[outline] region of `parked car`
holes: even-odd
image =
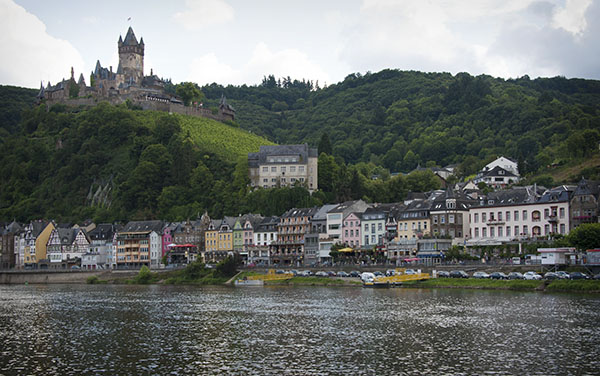
[[[570,279],[570,276],[567,272],[563,271],[559,271],[555,273],[559,276],[560,279]]]
[[[450,272],[449,275],[452,278],[469,278],[469,276],[465,271],[459,270],[454,270]]]
[[[541,280],[542,278],[542,276],[532,271],[528,271],[523,275],[525,280]]]
[[[363,272],[360,277],[363,282],[371,282],[373,281],[375,277],[374,273],[367,272]]]
[[[385,276],[394,276],[396,273],[396,271],[392,269],[388,269],[390,270],[387,270],[385,274],[387,275]]]
[[[577,272],[573,272],[570,274],[570,278],[574,280],[585,279],[589,279],[589,275],[588,277],[585,273]]]
[[[599,273],[595,275],[593,277],[594,280],[600,280],[600,273]]]
[[[522,273],[518,272],[510,272],[508,275],[508,279],[512,280],[519,279],[524,279],[524,277]]]
[[[337,276],[336,275],[336,272],[332,271],[328,271],[326,272],[328,276],[333,277]]]
[[[481,271],[476,271],[478,272],[474,272],[472,276],[474,278],[481,279],[490,278],[490,275],[485,272]]]
[[[340,271],[337,273],[337,277],[343,277],[341,278],[349,277],[349,274],[344,271]]]
[[[324,271],[317,271],[315,274],[315,276],[320,277],[328,277],[328,274]]]
[[[357,271],[351,271],[350,274],[351,277],[360,277],[360,275],[361,273]]]
[[[306,277],[312,276],[314,274],[309,270],[305,270],[301,272],[300,275]]]
[[[553,280],[560,279],[560,276],[557,274],[553,272],[548,272],[544,274],[544,279],[549,280]]]
[[[415,270],[411,269],[406,269],[404,273],[406,275],[413,275],[418,273]]]
[[[437,277],[440,278],[448,278],[450,277],[450,273],[446,271],[438,271],[437,273]]]
[[[379,271],[376,271],[372,273],[374,274],[374,275],[378,277],[383,276],[385,275],[383,273]]]
[[[284,270],[281,270],[279,269],[274,272],[277,274],[284,274]]]
[[[503,279],[508,279],[508,276],[502,272],[494,272],[490,274],[490,279],[500,279],[505,280]]]

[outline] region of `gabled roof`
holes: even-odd
[[[598,196],[600,189],[600,182],[596,181],[589,181],[584,178],[582,178],[579,182],[576,189],[575,188],[574,195],[576,196],[589,195]]]
[[[484,171],[481,172],[479,176],[482,177],[500,177],[498,176],[507,177],[518,177],[515,174],[499,166],[496,166],[490,170]]]
[[[267,163],[267,158],[270,156],[298,156],[300,160],[296,163],[306,163],[309,157],[317,157],[317,149],[309,148],[307,144],[299,144],[297,145],[266,145],[260,146],[260,151],[257,153],[248,153],[248,159],[250,167],[258,167],[258,164],[262,164]],[[292,162],[283,160],[276,162],[268,162],[271,163],[283,163],[288,164]]]

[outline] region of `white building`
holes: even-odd
[[[567,265],[569,258],[569,256],[575,253],[575,248],[538,248],[538,252],[540,253],[541,261],[541,265]]]
[[[468,245],[480,245],[493,244],[534,237],[544,237],[553,234],[559,234],[566,235],[569,230],[569,191],[561,187],[557,189],[545,191],[541,197],[529,187],[518,187],[510,190],[494,192],[481,200],[479,205],[469,208],[469,220],[470,224]]]
[[[317,149],[309,148],[307,144],[299,145],[274,145],[260,146],[260,151],[257,153],[248,153],[249,174],[252,187],[273,188],[280,186],[292,186],[296,184],[304,185],[311,192],[315,191],[318,187],[318,153]]]
[[[495,168],[495,167],[499,167],[516,175],[519,176],[518,165],[517,161],[503,156],[502,156],[491,162],[484,167],[482,171],[489,171]]]
[[[362,248],[371,248],[376,245],[383,245],[385,240],[386,228],[385,229],[386,216],[384,212],[373,208],[368,208],[365,212],[361,214],[361,224]]]

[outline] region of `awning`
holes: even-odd
[[[420,259],[418,258],[405,258],[407,259],[403,259],[403,261],[410,262],[414,261],[418,261]]]
[[[339,249],[338,252],[346,252],[344,253],[354,252],[354,249],[347,247],[348,248]]]

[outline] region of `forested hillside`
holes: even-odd
[[[377,73],[351,74],[344,81],[321,89],[311,82],[276,79],[272,76],[266,77],[260,86],[222,87],[215,84],[201,88],[208,99],[216,100],[223,92],[238,110],[238,122],[242,127],[278,143],[307,142],[316,147],[323,133],[328,135],[333,146],[333,155],[342,158],[346,163],[371,162],[392,172],[409,172],[417,166],[433,165],[462,164],[464,176],[473,173],[487,161],[499,155],[505,155],[519,160],[522,172],[531,173],[548,167],[587,157],[597,150],[600,137],[600,81],[556,77],[531,80],[526,76],[515,80],[506,80],[484,76],[473,77],[468,74],[428,73],[385,70]]]
[[[391,172],[410,172],[417,166],[441,166],[457,164],[459,177],[473,174],[489,160],[501,155],[518,159],[521,171],[530,176],[564,168],[560,181],[544,176],[544,184],[572,181],[582,174],[589,178],[599,178],[600,81],[561,78],[504,80],[485,76],[473,77],[467,74],[426,73],[385,70],[374,74],[351,74],[341,83],[324,88],[313,82],[267,77],[257,86],[222,86],[214,84],[201,88],[208,106],[215,106],[223,93],[237,110],[236,122],[228,125],[209,120],[134,109],[126,105],[112,106],[105,103],[91,109],[73,109],[60,105],[50,107],[32,105],[37,90],[0,86],[0,220],[50,218],[62,221],[78,221],[89,218],[100,221],[159,218],[169,220],[180,220],[193,217],[207,210],[212,217],[251,212],[277,216],[291,207],[304,207],[361,198],[375,202],[395,202],[403,200],[409,191],[424,191],[437,188],[441,185],[429,170],[391,177]],[[311,196],[303,187],[248,190],[247,154],[270,142],[280,143],[306,143],[323,151],[319,158],[319,191]],[[587,169],[574,169],[578,164]]]

